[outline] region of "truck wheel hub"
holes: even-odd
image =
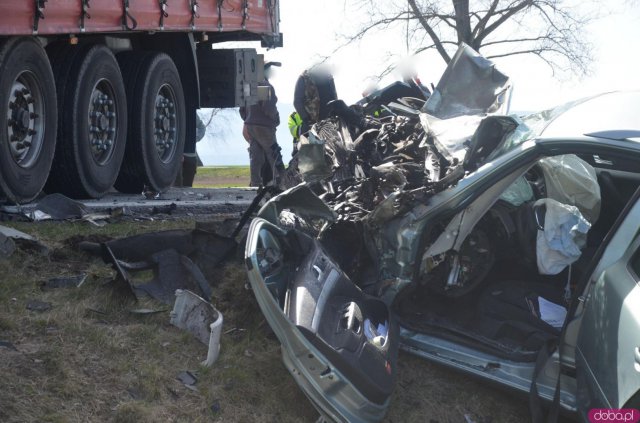
[[[168,84],[164,84],[159,90],[156,96],[156,103],[154,120],[155,128],[154,134],[156,150],[161,161],[167,163],[172,160],[175,153],[176,138],[177,132],[176,128],[177,124],[176,111],[176,99],[172,88]]]
[[[7,120],[7,133],[12,157],[16,163],[23,168],[30,167],[37,159],[43,143],[44,127],[44,120],[42,116],[44,111],[43,96],[35,76],[28,70],[18,75],[11,87],[11,91],[8,99]]]
[[[104,164],[110,159],[114,149],[114,141],[116,134],[117,123],[116,106],[114,101],[115,95],[112,86],[107,80],[104,79],[97,82],[91,94],[89,105],[89,136],[92,155],[95,161],[99,164]]]

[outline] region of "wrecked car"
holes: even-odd
[[[546,412],[540,403],[548,403],[551,420],[560,412],[576,413],[585,420],[592,408],[640,408],[640,239],[640,92],[605,94],[521,118],[507,115],[510,80],[491,63],[463,44],[428,100],[404,98],[388,103],[379,117],[359,114],[357,107],[315,125],[292,167],[300,183],[268,201],[250,225],[245,252],[247,274],[258,303],[282,345],[284,364],[323,418],[330,421],[378,421],[384,417],[393,390],[399,349],[530,395],[532,418],[539,421]]]

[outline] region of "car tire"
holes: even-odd
[[[129,127],[127,149],[123,165],[115,185],[119,191],[129,193],[138,193],[145,189],[161,192],[167,190],[174,182],[181,166],[185,140],[186,119],[184,94],[178,71],[172,59],[164,53],[150,52],[142,54],[135,52],[125,52],[118,55],[118,60],[124,75],[128,101],[131,106],[129,113]]]
[[[0,133],[0,190],[11,202],[22,203],[34,199],[41,191],[47,179],[51,167],[55,149],[57,125],[56,93],[53,73],[46,52],[34,38],[12,38],[4,42],[0,48],[0,124],[3,129]]]
[[[127,123],[127,108],[125,88],[119,66],[113,54],[105,45],[71,46],[51,50],[56,57],[54,64],[54,71],[58,93],[60,116],[57,147],[52,171],[45,188],[46,192],[59,192],[75,198],[99,198],[108,192],[116,180],[122,161],[125,150]]]

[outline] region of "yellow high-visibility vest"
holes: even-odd
[[[299,114],[295,111],[289,115],[288,122],[288,126],[293,139],[295,145],[299,140],[301,127],[303,122]]]

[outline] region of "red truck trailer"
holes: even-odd
[[[261,58],[254,49],[213,49],[216,44],[228,41],[261,41],[264,47],[282,46],[282,36],[279,31],[279,5],[277,0],[0,0],[0,122],[0,168],[0,195],[15,203],[29,202],[41,192],[59,192],[77,198],[99,198],[113,187],[123,192],[140,192],[145,188],[163,192],[171,185],[180,169],[183,153],[195,153],[196,109],[200,107],[231,107],[253,104],[257,101],[257,85],[261,77]]]

